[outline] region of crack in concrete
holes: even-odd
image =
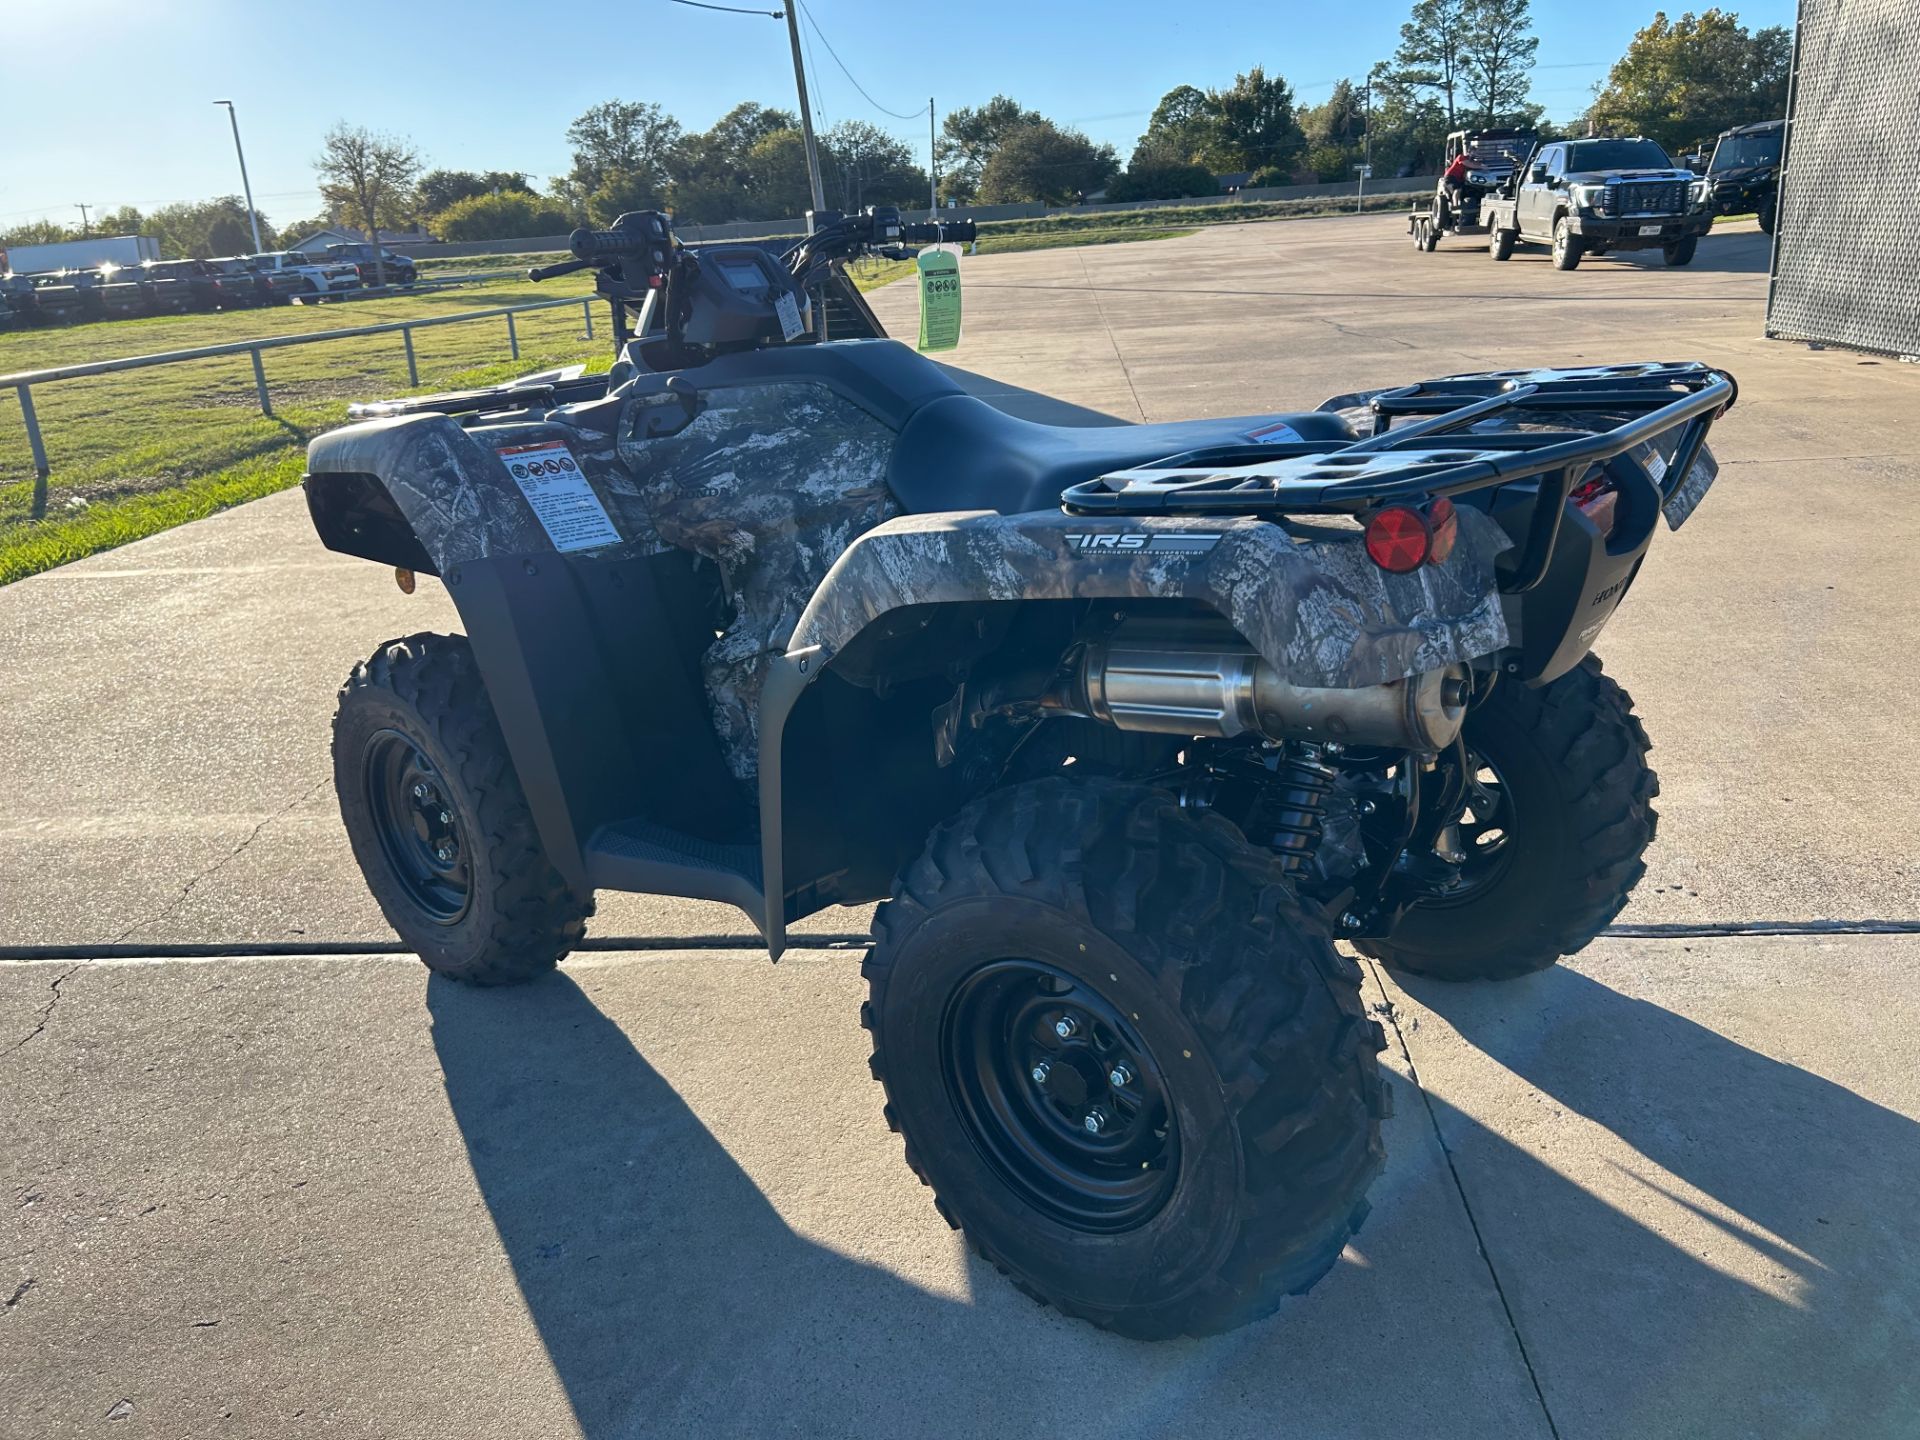
[[[1099,298],[1099,289],[1093,284],[1084,251],[1077,255],[1085,282],[1085,288],[1093,300],[1097,315],[1125,379],[1142,424],[1147,422],[1147,417],[1130,372]]]
[[[1518,1351],[1552,1437],[1561,1440],[1561,1435],[1519,1326],[1513,1308],[1484,1239],[1479,1223],[1467,1194],[1452,1150],[1445,1138],[1431,1097],[1420,1080],[1401,1026],[1398,1011],[1389,1001],[1376,1009],[1392,1029],[1410,1079],[1424,1106],[1435,1138],[1440,1147],[1478,1249],[1500,1302]],[[1382,995],[1388,994],[1375,962],[1368,959],[1363,961]]]
[[[22,1300],[25,1296],[37,1283],[36,1277],[28,1277],[20,1283],[10,1297],[0,1307],[0,1312],[10,1313]]]
[[[204,870],[194,875],[182,886],[179,894],[157,911],[138,920],[108,943],[117,946],[137,931],[164,921],[184,905],[198,884],[216,874],[246,851],[268,827],[304,804],[329,783],[332,777],[324,777],[281,808],[258,822],[233,850]]]
[[[45,1030],[60,999],[61,986],[88,962],[80,959],[52,981],[50,986],[51,996],[41,1013],[40,1018],[31,1031],[9,1048],[8,1054],[16,1053]]]

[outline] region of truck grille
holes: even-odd
[[[1680,214],[1686,212],[1688,201],[1688,184],[1684,181],[1655,181],[1651,182],[1626,182],[1606,187],[1610,213],[1617,215],[1656,214]]]

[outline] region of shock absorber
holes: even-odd
[[[1271,835],[1270,843],[1289,875],[1300,875],[1322,838],[1327,798],[1333,788],[1338,772],[1326,762],[1323,746],[1309,742],[1291,742],[1275,757],[1274,778],[1264,810]]]

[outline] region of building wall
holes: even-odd
[[[1887,354],[1920,356],[1920,128],[1920,4],[1915,0],[1800,0],[1793,85],[1767,316],[1769,337],[1826,342]]]

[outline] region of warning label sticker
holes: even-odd
[[[1301,441],[1303,437],[1291,425],[1281,421],[1277,421],[1245,433],[1245,438],[1250,441],[1258,442],[1281,443]]]
[[[622,539],[567,446],[559,441],[543,441],[530,444],[498,448],[498,453],[558,551],[566,552],[617,543]]]

